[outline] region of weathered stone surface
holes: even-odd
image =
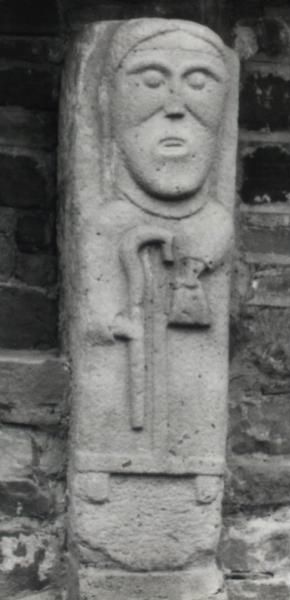
[[[231,430],[232,450],[238,454],[249,454],[255,452],[263,452],[272,455],[290,454],[290,434],[289,395],[278,394],[274,395],[269,395],[257,394],[249,392],[249,396],[243,389],[239,395],[235,400],[235,404],[231,412],[232,422]]]
[[[172,141],[172,148],[168,137],[168,149],[164,140],[164,158],[162,153],[163,149],[156,156],[150,149],[150,143],[151,127],[158,131],[157,126],[160,130],[159,136],[168,135],[169,127],[175,131],[175,115],[181,113],[181,129],[176,129],[185,135],[184,125],[189,117],[184,109],[184,99],[179,98],[179,94],[175,91],[179,108],[167,106],[167,95],[162,101],[165,105],[166,118],[161,111],[161,116],[157,116],[157,125],[150,123],[144,134],[142,122],[143,114],[136,114],[137,123],[136,130],[140,136],[140,144],[143,137],[147,145],[143,151],[140,146],[132,152],[131,128],[130,121],[130,115],[125,115],[128,122],[121,118],[128,92],[126,85],[122,88],[122,78],[119,82],[121,98],[114,108],[116,135],[122,138],[127,158],[133,175],[126,171],[121,159],[115,167],[120,169],[119,184],[126,188],[126,193],[131,194],[133,200],[128,200],[121,195],[125,192],[119,191],[120,199],[116,200],[116,206],[111,206],[111,201],[106,203],[103,217],[99,214],[97,236],[95,230],[95,224],[90,231],[88,227],[95,212],[95,204],[89,207],[88,198],[96,195],[96,186],[101,186],[101,174],[95,175],[95,162],[91,166],[90,161],[93,155],[89,149],[91,143],[95,145],[95,139],[93,135],[89,145],[78,141],[79,147],[89,154],[85,159],[79,158],[75,167],[78,168],[78,164],[85,166],[85,170],[74,174],[78,181],[78,190],[83,190],[85,201],[82,201],[80,194],[76,194],[74,200],[78,211],[82,211],[81,220],[78,226],[80,233],[86,240],[83,245],[85,253],[81,260],[86,263],[86,273],[93,272],[95,282],[86,293],[88,300],[81,309],[82,317],[80,334],[84,339],[84,344],[88,345],[84,378],[90,373],[90,394],[98,394],[97,389],[108,377],[109,388],[106,382],[104,390],[100,391],[100,395],[103,399],[96,412],[95,406],[86,394],[88,406],[80,411],[79,430],[84,438],[84,443],[78,442],[83,450],[95,451],[97,434],[100,448],[105,443],[104,448],[110,448],[110,452],[119,452],[124,445],[123,452],[135,450],[137,439],[133,431],[127,432],[127,408],[123,408],[124,402],[124,387],[126,383],[122,374],[126,372],[126,348],[122,342],[117,342],[118,339],[135,337],[130,333],[129,322],[116,319],[126,306],[127,298],[125,292],[133,295],[130,269],[139,269],[138,260],[136,265],[126,267],[126,258],[123,259],[124,266],[123,271],[128,271],[126,283],[126,272],[118,276],[120,272],[120,260],[118,244],[121,236],[130,228],[137,227],[131,234],[136,233],[136,240],[132,238],[123,241],[123,255],[131,256],[135,243],[137,252],[144,244],[153,245],[147,259],[155,261],[154,269],[156,273],[155,278],[162,277],[166,274],[166,263],[176,260],[177,268],[167,272],[171,280],[170,285],[175,291],[172,300],[172,307],[164,308],[164,313],[168,311],[168,320],[171,327],[168,333],[169,343],[168,356],[170,360],[168,367],[168,373],[175,373],[168,387],[172,389],[172,397],[169,401],[170,425],[173,431],[169,435],[169,445],[172,462],[175,456],[190,457],[191,452],[197,456],[200,450],[207,456],[216,454],[224,445],[223,437],[220,433],[224,422],[224,411],[221,406],[212,408],[215,416],[207,414],[209,419],[207,437],[205,441],[205,414],[192,416],[196,426],[195,431],[187,427],[193,404],[189,390],[198,389],[200,394],[205,394],[205,390],[212,387],[213,376],[216,380],[216,385],[221,385],[220,396],[226,395],[226,378],[220,376],[221,368],[226,368],[227,361],[225,352],[221,351],[221,344],[226,348],[226,328],[224,328],[224,335],[219,342],[217,351],[213,350],[215,342],[211,336],[211,321],[219,315],[219,329],[227,320],[227,288],[226,283],[229,272],[224,256],[228,252],[232,234],[230,216],[226,208],[214,201],[207,203],[203,210],[199,210],[207,200],[201,193],[195,193],[197,187],[205,184],[210,163],[213,159],[215,148],[212,138],[220,121],[224,98],[223,75],[216,75],[217,78],[221,77],[221,86],[216,90],[219,95],[219,105],[216,104],[216,95],[214,105],[210,100],[207,109],[208,125],[204,128],[196,124],[200,138],[203,143],[199,145],[200,155],[196,149],[192,148],[192,152],[199,154],[193,165],[193,170],[190,169],[190,156],[182,146],[181,141]],[[191,352],[198,355],[201,344],[204,348],[204,356],[199,358],[201,362],[192,373],[190,381],[186,385],[187,391],[178,388],[183,377],[179,374],[185,369],[188,376],[189,372],[183,365],[189,359]],[[170,237],[176,235],[176,259],[170,258],[168,249],[168,257],[164,256],[165,272],[159,275],[158,254],[157,244],[170,243]],[[206,263],[215,271],[220,268],[221,282],[216,284],[218,276],[214,273],[212,281],[216,283],[215,298],[219,296],[220,302],[217,310],[212,301],[209,309],[207,303],[207,295],[211,296],[210,283],[205,274],[203,279],[202,274],[206,269]],[[232,183],[228,180],[228,175],[224,177],[224,164],[220,168],[220,181],[217,193],[222,195],[224,203],[232,204]],[[202,81],[195,82],[195,77],[202,76],[193,64],[192,69],[193,80],[192,85],[193,92],[192,99],[193,111],[197,97],[199,107],[200,101],[198,90],[202,90],[206,83]],[[141,392],[140,395],[140,406],[133,408],[139,415],[131,414],[132,429],[142,429],[142,422]],[[172,45],[176,44],[173,24],[166,25],[173,32],[169,36],[169,48],[160,48],[161,55],[164,59],[172,56],[170,44],[173,35]],[[89,124],[95,112],[91,113],[91,106],[83,93],[82,100],[84,111],[80,118],[87,119]],[[172,167],[172,157],[175,153],[184,155],[184,159],[176,162],[177,168],[173,176],[169,178]],[[148,446],[147,433],[139,434],[140,449],[151,451]],[[178,272],[179,259],[181,264],[184,251],[191,257],[187,261],[183,272]],[[184,407],[176,406],[174,398],[184,395],[186,396]],[[186,138],[188,146],[194,145],[194,132],[195,122],[187,124],[192,128],[192,138]],[[234,103],[228,115],[231,126],[235,127],[233,119],[235,108]],[[167,22],[153,22],[157,33]],[[191,335],[179,334],[186,326],[193,329]],[[89,363],[100,365],[100,374],[94,372]],[[86,34],[91,37],[90,43],[94,44],[94,28]],[[93,431],[91,423],[98,421],[99,432]],[[140,34],[136,23],[136,35],[142,39],[142,20],[140,26]],[[182,247],[183,241],[178,242],[179,236],[187,241],[188,249]],[[103,363],[105,355],[110,375],[105,372]],[[116,231],[107,227],[116,219]],[[156,430],[156,448],[162,443]],[[148,84],[148,102],[150,105],[151,80]],[[144,21],[144,27],[152,28],[152,21]],[[79,285],[75,279],[74,286],[79,287],[78,300],[82,297]],[[226,159],[232,163],[234,157],[229,152]],[[221,238],[218,233],[222,224],[225,228]],[[191,269],[195,276],[195,281],[191,283],[190,277]],[[156,69],[152,75],[161,78],[160,72]],[[163,298],[155,298],[153,303],[164,302]],[[206,43],[200,39],[197,43],[198,48]],[[208,138],[207,127],[214,129]],[[199,274],[204,282],[204,289],[198,279]],[[164,199],[160,201],[155,198],[161,194]],[[205,364],[208,360],[211,367],[207,370]],[[138,112],[138,105],[134,103],[133,109]],[[86,92],[89,98],[94,89]],[[96,257],[99,257],[99,267],[96,266]],[[143,183],[139,186],[138,182],[141,176]],[[177,150],[173,149],[174,143],[179,146]],[[192,34],[188,33],[188,45]],[[148,53],[155,52],[149,46]],[[179,56],[182,65],[182,49]],[[170,196],[170,201],[166,202],[166,195]],[[95,300],[98,296],[99,300],[97,308]],[[189,31],[194,25],[187,24]],[[104,173],[104,177],[109,177],[110,173]],[[199,431],[197,424],[199,420],[201,426]],[[150,110],[145,103],[144,110]],[[210,80],[209,86],[216,85]],[[129,80],[128,85],[136,85]],[[159,102],[158,94],[154,102]],[[190,192],[194,196],[186,198]],[[140,362],[140,372],[144,368]],[[110,427],[106,426],[110,417]],[[159,328],[167,326],[160,323]],[[70,235],[74,236],[74,231],[70,231]],[[217,443],[214,452],[212,446]],[[71,215],[71,208],[66,211]],[[141,164],[144,168],[141,175]],[[228,68],[230,68],[230,59],[225,60],[229,61]],[[225,69],[222,62],[220,68]],[[87,70],[92,67],[88,63]],[[113,235],[117,236],[113,243]],[[175,339],[179,348],[175,347]],[[103,397],[105,391],[108,398]],[[167,282],[162,283],[163,289]],[[199,412],[197,405],[194,410]],[[118,57],[112,57],[115,62]],[[109,267],[109,257],[112,262]],[[149,192],[145,191],[149,185]],[[192,301],[192,308],[188,308]],[[148,419],[150,409],[148,405]],[[146,90],[146,81],[143,86]],[[134,369],[132,365],[132,378]],[[208,314],[211,310],[212,317]],[[157,382],[160,387],[162,382]],[[209,234],[209,226],[212,228]],[[192,234],[192,242],[189,240]],[[106,268],[106,274],[102,271]],[[161,407],[160,410],[168,410]],[[103,149],[102,145],[98,152]],[[214,375],[214,368],[217,370]],[[142,90],[142,100],[144,95]],[[83,281],[85,275],[83,271]]]
[[[277,213],[275,209],[275,205],[268,204],[265,211],[265,205],[262,205],[260,212],[252,212],[252,208],[247,207],[246,210],[242,210],[240,226],[241,248],[244,252],[257,253],[262,257],[263,254],[267,256],[271,254],[275,255],[276,260],[280,257],[276,255],[289,256],[290,236],[290,213],[285,206],[285,212]],[[275,258],[272,263],[275,264]]]
[[[1,513],[13,517],[21,516],[33,518],[43,519],[47,518],[54,513],[54,496],[47,490],[42,490],[40,486],[35,484],[30,479],[19,479],[14,481],[10,481],[0,482],[0,493]]]
[[[31,593],[19,596],[17,594],[16,600],[58,600],[59,597],[60,599],[60,593],[62,592],[55,590],[57,589],[49,589],[47,590],[35,593]]]
[[[269,252],[270,253],[256,252],[247,252],[243,254],[237,259],[234,271],[233,283],[232,304],[231,308],[233,317],[235,315],[237,320],[241,317],[237,316],[245,313],[245,321],[247,318],[246,314],[249,308],[256,307],[265,307],[266,310],[272,307],[278,309],[289,308],[290,264],[290,257],[286,254],[276,254]],[[282,250],[283,242],[283,237],[279,248]],[[276,312],[278,313],[280,322],[280,312]]]
[[[55,299],[49,297],[43,292],[39,290],[13,286],[4,285],[0,285],[0,347],[11,349],[47,349],[57,347],[57,303]]]
[[[0,481],[11,480],[28,477],[32,475],[32,463],[33,459],[31,439],[30,435],[25,431],[20,431],[16,429],[6,428],[2,426],[0,430],[0,445],[1,451],[0,474]]]
[[[21,594],[21,596],[17,595],[14,600],[57,600],[62,596],[58,595],[62,592],[55,590],[57,589],[49,589],[40,592],[34,593],[25,593],[25,595]]]
[[[0,568],[0,579],[1,593],[5,594],[5,598],[21,600],[55,600],[56,592],[46,590],[41,593],[42,588],[46,588],[54,581],[59,559],[60,543],[53,528],[36,528],[18,520],[10,523],[10,526],[1,525],[0,532],[0,549],[1,553]]]
[[[243,319],[236,325],[234,354],[236,355],[235,361],[232,366],[232,377],[240,377],[244,378],[244,374],[250,377],[249,381],[255,384],[255,368],[258,374],[257,383],[261,382],[264,392],[268,394],[278,392],[283,393],[288,391],[290,374],[289,365],[289,355],[290,351],[289,342],[289,320],[290,312],[288,308],[261,308],[249,307],[243,313]],[[257,389],[255,385],[252,392]]]
[[[252,279],[248,299],[248,304],[258,306],[290,307],[290,302],[289,298],[290,294],[290,266],[273,266],[267,265],[265,266],[257,266],[252,269]]]
[[[65,455],[62,441],[47,434],[42,434],[30,428],[22,430],[18,427],[1,426],[0,433],[1,462],[0,469],[0,508],[2,516],[19,517],[43,519],[50,518],[59,512],[63,498],[61,498],[62,491],[61,486],[55,483],[55,479],[59,479],[63,476]],[[50,476],[53,481],[48,481]]]
[[[229,472],[226,481],[224,507],[226,514],[238,512],[241,510],[251,511],[265,507],[267,509],[272,506],[281,506],[289,504],[290,479],[290,465],[289,458],[257,456],[246,456],[244,457],[231,457],[229,461]]]
[[[51,161],[47,157],[38,155],[31,153],[22,153],[7,149],[7,150],[2,149],[0,153],[0,205],[9,207],[20,208],[45,208],[51,204],[51,199],[53,183],[53,174]]]
[[[97,498],[86,504],[81,498],[74,500],[72,517],[76,516],[75,535],[81,549],[84,544],[84,558],[88,557],[87,549],[90,548],[90,562],[101,563],[101,557],[106,560],[110,559],[113,566],[136,571],[159,571],[180,569],[197,563],[210,566],[212,562],[212,555],[218,544],[220,520],[220,505],[222,486],[220,480],[217,489],[217,502],[205,504],[199,503],[196,488],[196,478],[171,479],[167,477],[119,477],[111,476],[110,483],[109,502],[96,506]]]
[[[233,217],[237,106],[237,66],[235,56],[211,30],[191,22],[156,19],[147,19],[115,24],[104,23],[85,28],[72,52],[64,84],[62,158],[60,165],[60,184],[65,186],[63,263],[66,288],[64,305],[72,367],[72,449],[70,479],[70,522],[72,543],[71,554],[75,549],[81,563],[75,567],[76,580],[80,568],[80,594],[73,582],[70,596],[79,600],[99,595],[109,599],[133,600],[138,592],[139,599],[189,597],[197,600],[224,599],[222,575],[214,563],[220,528],[225,446],[227,398],[227,355],[230,259],[233,242]],[[82,563],[96,568],[95,581],[82,577]],[[162,590],[160,584],[169,570],[174,574]],[[125,571],[119,579],[110,569]],[[103,476],[111,474],[109,486]],[[139,577],[141,571],[151,575]]]
[[[145,600],[152,600],[152,598],[163,600],[176,600],[176,598],[189,598],[192,600],[201,600],[204,598],[211,600],[226,600],[226,596],[221,587],[222,583],[216,568],[210,569],[200,567],[194,574],[189,571],[184,573],[176,571],[177,572],[127,574],[121,571],[110,574],[98,574],[93,567],[83,567],[80,572],[80,594],[78,597],[76,589],[71,581],[70,600],[95,600],[96,596],[96,592],[103,598],[107,600],[134,600],[141,597]],[[214,591],[214,583],[220,587],[219,592]]]
[[[109,474],[105,473],[88,473],[90,474],[81,473],[76,476],[73,483],[73,492],[77,497],[85,499],[93,503],[101,503],[105,502],[109,500],[110,488],[110,478]]]
[[[221,545],[221,559],[223,568],[227,574],[250,578],[262,577],[266,572],[279,579],[287,578],[290,567],[290,528],[289,521],[290,509],[286,507],[258,517],[252,516],[242,516],[225,519],[224,530]]]
[[[245,251],[256,253],[272,253],[288,255],[290,240],[290,230],[283,228],[276,228],[276,230],[271,230],[264,228],[251,228],[245,227],[242,232],[242,243]]]
[[[50,432],[46,434],[38,434],[34,448],[37,448],[37,472],[39,473],[40,479],[44,480],[47,477],[51,478],[53,482],[60,482],[62,486],[66,476],[67,456],[68,452],[67,441],[64,428],[54,432]],[[60,490],[56,489],[56,494],[62,491],[60,485]]]
[[[229,600],[289,600],[290,588],[288,580],[284,578],[280,580],[279,578],[272,579],[271,576],[257,581],[255,580],[247,579],[239,581],[235,580],[228,580],[227,585],[229,596]]]
[[[29,353],[13,352],[7,353],[7,351],[0,354],[0,421],[4,423],[14,423],[32,425],[55,425],[64,417],[66,410],[65,402],[68,391],[68,368],[59,358],[42,353],[34,352]]]

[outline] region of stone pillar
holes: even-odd
[[[108,22],[87,26],[73,42],[63,83],[60,172],[60,184],[63,190],[63,214],[61,236],[64,287],[63,316],[66,349],[71,359],[71,438],[69,476],[70,496],[69,529],[70,583],[69,600],[225,600],[226,594],[222,576],[215,559],[220,534],[227,412],[229,283],[233,234],[233,216],[237,122],[238,65],[235,56],[210,29],[192,22],[156,19],[143,19],[124,22]]]

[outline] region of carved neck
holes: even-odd
[[[119,172],[116,177],[118,193],[125,197],[131,202],[146,212],[154,215],[169,219],[181,219],[189,216],[201,210],[207,203],[211,196],[209,182],[205,183],[202,189],[198,190],[193,196],[184,199],[174,200],[159,199],[151,196],[144,190],[138,186],[123,167],[122,173]]]

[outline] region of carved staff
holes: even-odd
[[[129,288],[129,316],[132,332],[129,338],[129,357],[130,379],[131,405],[131,425],[133,429],[138,430],[143,429],[144,425],[145,401],[145,341],[144,318],[144,273],[140,259],[139,253],[141,249],[150,244],[155,243],[161,243],[162,258],[164,263],[173,263],[173,255],[172,250],[173,234],[162,228],[143,225],[134,228],[126,232],[120,247],[120,256],[128,278]]]

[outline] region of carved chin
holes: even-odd
[[[211,153],[201,153],[193,155],[193,150],[190,154],[186,149],[187,156],[172,155],[180,151],[184,152],[184,146],[176,148],[169,147],[169,156],[160,156],[160,154],[155,152],[143,154],[136,153],[135,156],[129,155],[124,153],[122,157],[120,175],[126,180],[133,180],[138,187],[154,198],[173,200],[181,200],[193,195],[202,188],[208,176],[211,162]]]
[[[180,200],[192,196],[201,188],[205,180],[199,176],[193,177],[191,172],[190,177],[186,173],[181,174],[175,172],[174,167],[169,174],[169,172],[158,172],[149,178],[144,179],[144,175],[135,179],[141,188],[142,187],[144,191],[155,197],[166,200]]]

